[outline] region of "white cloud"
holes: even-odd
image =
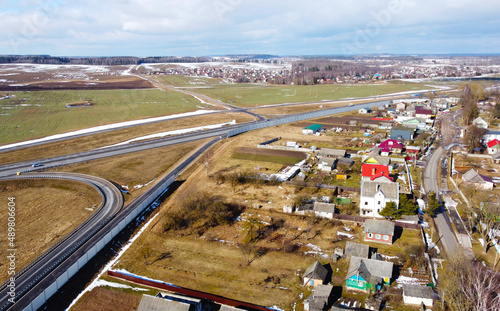
[[[0,17],[3,35],[0,39],[0,54],[21,53],[32,53],[62,55],[85,55],[91,51],[92,55],[180,55],[189,54],[194,55],[257,52],[264,53],[295,54],[342,53],[341,45],[352,44],[359,34],[369,34],[368,44],[358,52],[380,51],[389,47],[396,52],[419,53],[401,46],[412,37],[442,37],[440,51],[446,51],[446,44],[456,43],[449,52],[454,52],[461,35],[465,37],[471,36],[478,43],[484,35],[491,39],[491,52],[497,52],[500,45],[498,31],[500,1],[478,0],[437,0],[433,1],[401,0],[357,0],[345,1],[319,0],[315,1],[295,0],[163,0],[107,0],[70,1],[66,0],[24,0],[18,2],[16,10],[12,10],[12,5],[0,10]]]

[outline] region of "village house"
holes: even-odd
[[[358,113],[361,114],[367,114],[372,113],[372,109],[367,107],[363,108],[362,108],[358,110]]]
[[[317,133],[322,130],[322,126],[319,124],[315,124],[311,125],[302,129],[302,134],[307,135],[312,135]]]
[[[408,141],[413,139],[414,131],[415,130],[409,129],[401,129],[395,128],[397,129],[392,129],[391,133],[389,138],[392,139],[398,140],[403,142]]]
[[[468,184],[471,185],[477,189],[484,190],[493,190],[494,183],[493,183],[492,179],[486,176],[482,175],[481,175],[476,171],[473,169],[471,169],[464,174],[462,176],[463,181]]]
[[[417,118],[410,118],[412,119],[407,119],[403,121],[402,120],[401,126],[405,128],[412,129],[420,129],[424,130],[427,129],[427,124],[424,122],[419,121]]]
[[[495,153],[491,155],[491,156],[493,163],[498,164],[500,164],[500,151],[499,151]]]
[[[318,161],[318,169],[323,172],[330,172],[335,168],[336,160],[335,158],[323,158]]]
[[[433,118],[433,113],[431,109],[426,109],[420,106],[416,106],[418,107],[415,107],[415,117],[420,120],[427,123],[432,123],[433,121],[432,116]]]
[[[500,131],[496,131],[488,130],[487,131],[483,136],[483,141],[489,142],[495,139],[500,140]]]
[[[332,301],[331,302],[332,295],[333,285],[318,285],[313,289],[311,294],[308,298],[304,300],[304,311],[323,311],[331,305]]]
[[[378,145],[378,148],[381,149],[381,155],[386,156],[390,155],[388,154],[390,153],[397,154],[401,154],[403,149],[404,149],[404,145],[398,141],[393,139],[388,139]],[[387,154],[382,154],[382,153],[386,153]]]
[[[360,206],[360,215],[367,217],[380,217],[379,212],[385,207],[388,202],[394,202],[398,207],[399,203],[399,183],[393,181],[387,176],[380,174],[381,175],[374,176],[368,180],[362,180],[361,183]]]
[[[489,140],[487,144],[488,150],[487,148],[488,154],[493,154],[500,151],[500,140],[498,139],[494,139],[490,141]]]
[[[391,281],[393,273],[393,263],[371,259],[369,259],[352,256],[350,262],[346,279],[346,288],[365,291],[379,289],[385,284],[389,285]]]
[[[406,104],[402,102],[397,104],[396,105],[396,110],[399,111],[404,111],[406,108]]]
[[[326,281],[326,280],[328,273],[327,269],[318,261],[316,261],[316,262],[309,266],[306,270],[303,277],[303,285],[306,286],[311,286],[315,287],[319,285],[323,285]]]
[[[389,166],[387,165],[365,163],[362,164],[362,179],[364,179],[368,180],[375,176],[382,174],[386,175],[384,176],[389,176]]]
[[[345,254],[346,258],[350,258],[350,256],[353,256],[363,258],[369,258],[369,246],[367,245],[348,241],[347,240],[346,245],[344,252],[344,256]]]
[[[403,284],[403,300],[404,304],[420,306],[423,304],[426,307],[433,307],[434,293],[431,287],[406,284]]]
[[[395,226],[394,222],[387,220],[369,219],[365,221],[363,229],[364,239],[366,241],[377,242],[387,244],[392,244],[394,235]]]
[[[485,120],[480,117],[477,117],[477,118],[473,120],[472,124],[479,128],[486,129],[488,128],[488,124]]]

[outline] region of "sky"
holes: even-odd
[[[447,54],[476,53],[483,54],[500,53],[500,1],[488,0],[319,0],[54,0],[0,0],[0,54],[47,54],[57,56],[195,56],[241,54],[302,55],[403,54]]]

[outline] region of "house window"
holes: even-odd
[[[381,235],[380,234],[376,234],[375,237],[375,239],[380,240],[381,239]]]
[[[366,200],[365,205],[365,206],[369,204],[368,203]]]
[[[382,204],[381,203],[381,201],[378,201],[378,205]]]
[[[373,238],[373,234],[371,233],[366,234],[368,235],[368,238]]]
[[[388,235],[384,235],[383,238],[383,240],[388,241],[389,241],[389,236]]]
[[[314,280],[310,280],[310,285],[313,286],[314,286]]]

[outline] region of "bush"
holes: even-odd
[[[186,229],[191,226],[197,226],[199,232],[204,232],[204,229],[216,227],[220,225],[229,224],[233,222],[244,210],[244,206],[226,202],[224,197],[210,194],[205,192],[201,192],[186,199],[180,204],[181,208],[180,210],[167,214],[164,224],[164,229],[165,231]]]

